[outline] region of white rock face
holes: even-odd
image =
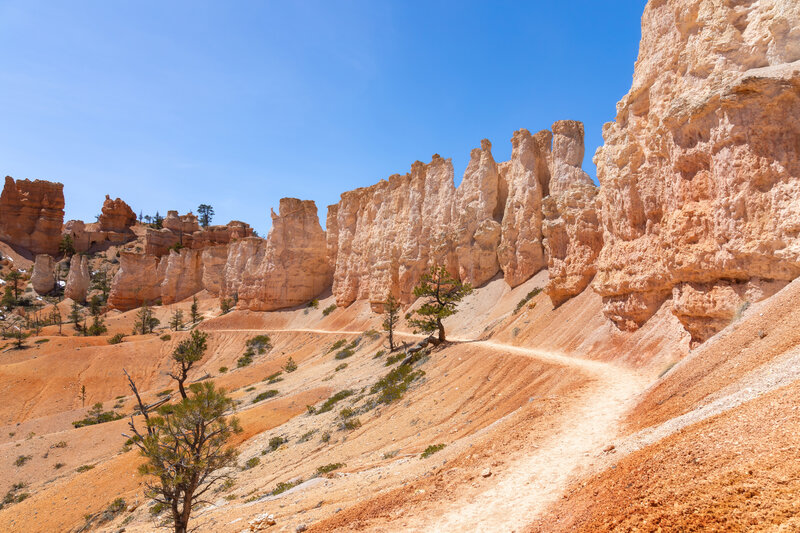
[[[85,255],[74,255],[71,260],[69,273],[67,277],[64,294],[65,298],[69,298],[80,303],[85,303],[89,286],[91,280],[89,270],[88,257]]]

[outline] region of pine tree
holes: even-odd
[[[170,322],[170,326],[174,331],[178,331],[183,325],[183,314],[182,310],[178,309],[173,312]]]
[[[438,331],[438,340],[443,343],[446,339],[445,330],[442,320],[457,313],[457,305],[462,299],[473,291],[472,286],[468,283],[464,283],[452,277],[444,266],[433,265],[428,273],[423,275],[414,290],[415,297],[427,299],[415,313],[406,315],[409,325],[417,332],[434,333]]]
[[[196,296],[194,296],[190,310],[191,321],[193,325],[196,324],[199,319],[199,310],[198,301]]]
[[[210,224],[214,214],[214,210],[212,206],[207,204],[199,204],[198,209],[199,218],[201,225],[206,229]]]
[[[384,304],[384,320],[382,325],[384,330],[388,332],[388,337],[390,352],[394,352],[396,348],[394,341],[394,331],[399,319],[399,315],[400,305],[396,298],[390,293],[389,293]]]

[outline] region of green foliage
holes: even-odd
[[[276,436],[269,439],[268,445],[270,451],[274,451],[278,449],[282,445],[287,442],[287,439],[281,436]]]
[[[134,324],[133,334],[140,334],[145,335],[152,332],[161,322],[153,316],[152,310],[146,302],[144,302],[137,313],[136,320]]]
[[[60,441],[56,443],[52,445],[51,444],[51,448],[57,448],[55,449],[62,448],[66,448],[68,445],[66,441]]]
[[[253,361],[253,357],[254,353],[252,349],[248,348],[242,356],[237,359],[237,367],[242,368],[250,365]]]
[[[346,348],[336,353],[338,354],[335,355],[335,359],[340,360],[345,359],[351,357],[355,353],[353,349],[351,348]]]
[[[91,325],[87,331],[88,335],[93,336],[99,336],[103,335],[107,332],[107,328],[102,318],[98,315],[93,317],[93,321]]]
[[[76,472],[81,473],[91,470],[91,469],[95,468],[95,465],[80,465],[76,470]]]
[[[285,372],[290,373],[294,372],[298,369],[298,365],[295,362],[291,356],[287,359],[287,361],[283,368]]]
[[[270,384],[276,383],[283,380],[283,378],[279,377],[282,375],[283,371],[278,371],[268,376],[261,381],[267,381],[269,385]]]
[[[324,475],[334,471],[342,468],[346,466],[344,463],[333,463],[324,465],[317,468],[317,475]]]
[[[262,355],[272,348],[271,340],[268,335],[260,335],[251,338],[246,341],[246,346],[251,348],[256,351],[260,355]]]
[[[413,370],[410,365],[401,365],[391,371],[371,387],[370,394],[377,394],[376,403],[389,404],[403,397],[403,396],[413,381],[424,376],[423,370]]]
[[[235,304],[234,303],[232,299],[227,298],[223,298],[220,302],[221,310],[221,314],[226,314],[230,312],[233,308]]]
[[[177,308],[173,313],[171,317],[169,325],[174,331],[178,331],[183,325],[183,311]]]
[[[391,366],[403,360],[406,356],[406,354],[401,352],[401,353],[396,354],[388,357],[385,363],[385,366]]]
[[[330,353],[342,347],[347,343],[346,339],[341,339],[337,341],[329,348],[328,353]]]
[[[302,435],[298,438],[298,443],[301,443],[309,441],[314,434],[315,434],[317,430],[313,429],[308,431]]]
[[[277,495],[297,486],[303,482],[303,479],[299,479],[289,482],[282,482],[278,483],[271,493],[272,496]]]
[[[326,443],[328,443],[329,442],[331,437],[330,433],[326,431],[321,436],[321,442]]]
[[[353,390],[346,389],[338,392],[329,398],[317,409],[316,413],[319,414],[327,412],[333,409],[336,403],[346,398],[355,394]]]
[[[280,393],[276,390],[268,390],[257,395],[252,401],[252,403],[256,403],[276,396]]]
[[[167,389],[161,391],[156,394],[158,397],[162,397],[169,396],[172,392],[172,390],[171,389]]]
[[[218,369],[218,370],[220,374],[226,373],[228,371],[228,367],[224,366],[223,366]]]
[[[173,337],[169,334],[165,334],[161,336],[160,335],[160,340],[165,341],[163,342],[170,341],[172,338]]]
[[[123,340],[125,336],[125,335],[121,333],[117,333],[110,338],[108,339],[108,343],[112,345],[119,344],[124,341]]]
[[[198,330],[194,330],[187,339],[180,342],[175,348],[172,355],[173,363],[176,369],[169,375],[178,382],[179,390],[183,398],[186,399],[187,395],[184,384],[188,377],[188,373],[196,363],[200,361],[204,355],[207,348],[207,334]]]
[[[28,498],[30,494],[26,492],[19,492],[28,486],[25,482],[17,482],[12,485],[0,503],[0,509],[12,504],[21,502]]]
[[[431,445],[426,448],[422,453],[420,457],[424,459],[445,448],[447,446],[444,444],[438,444],[436,445]]]
[[[339,364],[335,369],[336,373],[337,372],[346,368],[347,368],[348,364],[349,363],[341,363],[343,364]]]
[[[336,304],[332,304],[324,309],[323,309],[322,313],[325,317],[332,313],[337,307],[337,305]]]
[[[197,298],[196,296],[193,296],[192,305],[190,309],[190,316],[192,324],[195,324],[200,319],[199,312],[199,308]]]
[[[54,470],[55,468],[57,470],[62,468],[66,465],[63,463],[59,463],[61,462],[54,464]]]
[[[197,209],[199,217],[199,221],[203,228],[207,228],[210,224],[212,220],[214,214],[214,210],[212,206],[208,204],[200,204]]]
[[[463,298],[472,293],[472,286],[468,283],[464,283],[452,277],[444,266],[432,265],[429,272],[422,275],[419,282],[414,291],[415,297],[426,299],[421,307],[412,314],[406,315],[408,324],[417,332],[433,333],[438,331],[438,339],[443,342],[446,340],[444,327],[442,321],[446,318],[453,315],[457,312],[457,305]]]
[[[382,328],[388,333],[389,347],[391,353],[396,349],[394,342],[394,333],[396,326],[399,321],[400,305],[397,299],[390,293],[389,293],[383,305],[384,313],[384,319],[382,323]]]
[[[259,465],[260,463],[260,458],[258,457],[253,457],[249,459],[248,459],[245,464],[242,470],[248,470],[253,468]]]
[[[373,357],[373,359],[377,359],[380,358],[385,355],[386,351],[384,350],[379,350]]]
[[[14,462],[14,466],[20,467],[24,465],[31,459],[32,459],[32,456],[28,455],[19,455]]]
[[[533,298],[542,292],[543,289],[541,287],[537,287],[532,290],[522,299],[518,303],[513,313],[516,314]]]
[[[123,414],[119,414],[114,411],[103,411],[103,404],[100,402],[94,404],[84,419],[72,422],[72,423],[75,428],[79,428],[114,421],[123,418]]]
[[[345,419],[353,416],[356,414],[353,408],[347,407],[345,407],[347,408],[342,409],[339,414],[341,418]]]
[[[359,428],[362,424],[358,418],[348,418],[341,424],[342,430],[353,430]]]
[[[59,252],[67,256],[71,256],[75,254],[76,250],[74,245],[74,241],[71,235],[67,234],[64,234],[59,244]]]
[[[319,306],[319,300],[317,299],[313,299],[307,304],[307,308],[313,309],[317,309]]]

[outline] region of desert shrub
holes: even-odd
[[[97,402],[90,410],[86,418],[76,421],[72,423],[75,428],[79,428],[113,421],[123,418],[123,414],[119,414],[114,411],[103,411],[102,403]]]
[[[246,392],[250,392],[255,390],[255,388],[254,386],[250,386],[245,389]]]
[[[541,287],[537,287],[532,290],[522,299],[518,303],[513,313],[516,314],[533,298],[542,292],[543,289]]]
[[[350,348],[346,348],[338,352],[335,356],[335,360],[340,360],[348,358],[352,356],[355,352]]]
[[[36,344],[42,344],[46,343],[50,341],[50,339],[40,339],[33,342]]]
[[[330,353],[342,347],[347,343],[346,339],[341,339],[337,341],[329,348],[328,353]]]
[[[276,486],[271,493],[272,496],[277,495],[287,491],[288,490],[297,486],[303,482],[302,478],[293,481],[287,482],[279,482]]]
[[[389,404],[403,397],[411,383],[425,374],[422,370],[413,370],[411,366],[407,365],[401,365],[391,371],[372,386],[369,394],[377,394],[376,403]]]
[[[383,455],[383,459],[390,459],[395,457],[399,454],[399,450],[392,450],[394,451],[385,452]]]
[[[125,335],[121,333],[117,333],[108,339],[108,343],[112,345],[118,344],[122,342],[123,342]]]
[[[386,367],[391,366],[398,362],[402,361],[406,356],[406,354],[402,352],[401,352],[394,355],[390,355],[387,359],[385,365]]]
[[[330,433],[326,431],[321,436],[321,442],[326,443],[328,443],[329,442],[331,437]]]
[[[298,442],[299,443],[301,443],[309,441],[314,434],[315,434],[317,430],[310,430],[305,433],[299,437]]]
[[[447,446],[444,444],[438,444],[436,445],[431,445],[426,448],[422,453],[420,457],[424,459],[445,448]]]
[[[251,348],[260,355],[265,354],[268,350],[272,348],[271,340],[268,335],[259,335],[246,341],[246,347]]]
[[[269,390],[261,393],[256,396],[252,401],[252,403],[257,403],[264,400],[271,398],[278,395],[279,393],[278,391],[273,389],[274,390]]]
[[[81,473],[88,471],[96,467],[93,465],[81,465],[83,466],[79,466],[76,470],[76,472]]]
[[[347,368],[348,364],[349,363],[343,363],[339,365],[335,368],[335,371],[338,371],[337,372],[346,368]]]
[[[386,354],[385,350],[380,350],[374,355],[373,359],[377,359],[380,358]]]
[[[172,392],[171,388],[166,390],[163,390],[157,393],[157,396],[160,397],[164,397],[170,395]]]
[[[150,507],[149,511],[151,515],[156,516],[157,516],[167,509],[166,505],[160,502],[156,502],[155,504]]]
[[[237,367],[240,368],[248,366],[253,363],[253,356],[256,354],[252,348],[248,347],[244,353],[237,361]]]
[[[316,407],[312,405],[307,405],[307,412],[309,415],[317,413],[316,412]]]
[[[343,463],[332,463],[330,464],[321,466],[317,468],[317,475],[324,475],[344,467],[347,466]]]
[[[283,368],[285,372],[290,373],[291,373],[297,370],[298,366],[291,356],[287,359],[287,361]]]
[[[319,300],[317,299],[312,299],[307,305],[308,308],[313,309],[317,309],[319,306]]]
[[[331,305],[325,308],[322,313],[323,313],[323,316],[327,316],[333,312],[337,307],[336,304],[331,304]]]
[[[54,469],[59,469],[64,467],[66,465],[63,463],[59,463],[61,462],[54,464]]]
[[[341,425],[342,430],[353,430],[359,428],[362,424],[358,418],[347,418]]]
[[[20,467],[24,465],[30,460],[32,459],[32,456],[28,455],[19,455],[14,462],[14,466]]]
[[[282,445],[287,442],[287,439],[281,436],[276,436],[271,438],[268,442],[269,451],[274,451],[278,449]]]
[[[346,407],[340,411],[340,417],[344,419],[349,418],[355,415],[356,414],[354,410],[350,407]]]
[[[60,441],[56,443],[52,445],[51,444],[51,448],[65,448],[68,446],[66,441]]]
[[[328,398],[316,412],[319,414],[327,412],[333,409],[334,405],[338,402],[356,393],[351,390],[347,389],[338,392],[332,396]]]
[[[226,373],[228,371],[228,367],[224,366],[223,366],[218,369],[218,370],[220,374]]]
[[[259,465],[260,463],[260,458],[258,457],[252,457],[246,461],[244,466],[241,470],[248,470],[253,468]]]
[[[171,340],[172,338],[170,334],[165,334],[160,337],[160,340],[165,341],[165,342]]]
[[[364,337],[368,337],[372,340],[374,340],[380,337],[380,333],[373,329],[372,329],[365,331],[363,334]]]

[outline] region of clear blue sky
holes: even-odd
[[[68,217],[93,221],[106,194],[125,199],[137,212],[193,211],[200,202],[214,205],[218,224],[236,218],[250,223],[263,234],[269,226],[269,211],[283,195],[316,200],[324,226],[325,206],[337,201],[341,192],[407,171],[414,160],[428,161],[434,152],[453,159],[458,184],[472,149],[489,137],[497,161],[509,158],[511,132],[523,127],[535,132],[562,118],[584,121],[587,134],[586,170],[594,177],[591,157],[601,141],[601,124],[614,119],[615,105],[630,87],[644,1],[501,2],[365,1],[208,2],[196,1],[51,1],[0,1],[0,173],[17,177],[64,182]]]

